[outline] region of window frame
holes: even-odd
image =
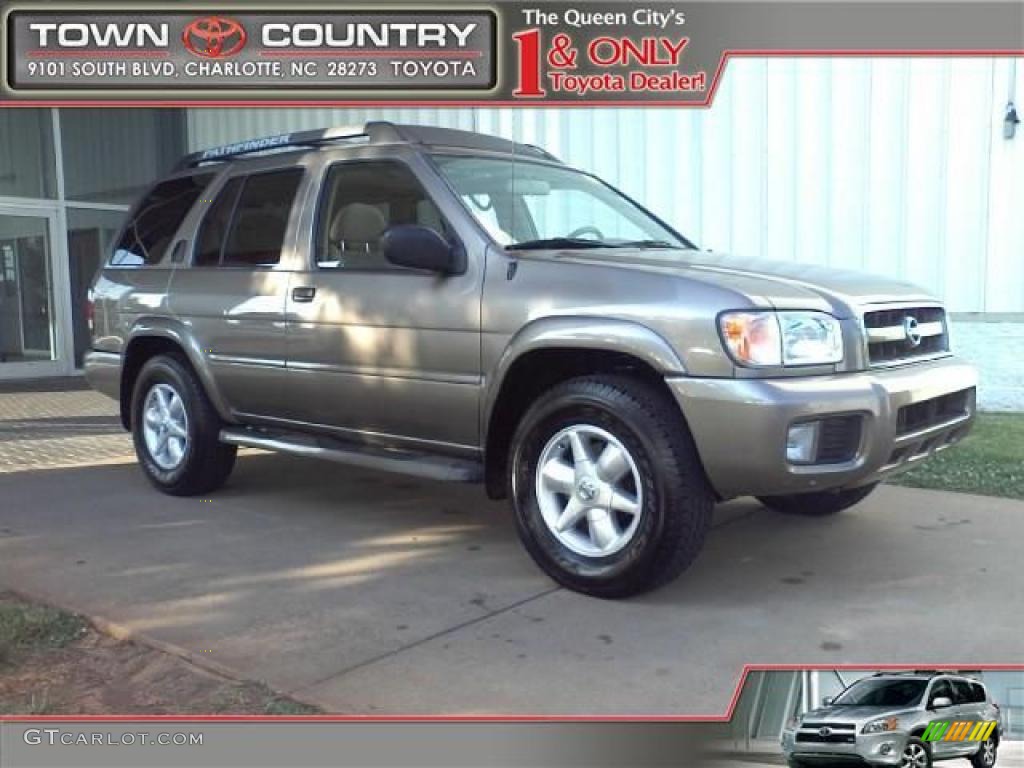
[[[392,164],[400,166],[409,173],[426,199],[433,204],[446,231],[439,234],[447,240],[452,248],[465,251],[465,246],[457,230],[413,166],[403,158],[387,157],[385,158],[358,158],[334,160],[323,167],[316,199],[313,221],[311,246],[307,257],[308,267],[311,271],[329,274],[367,274],[421,276],[428,275],[437,276],[433,272],[396,265],[389,269],[332,267],[321,266],[321,235],[325,221],[326,209],[329,202],[329,180],[334,169],[343,166]]]
[[[201,196],[218,182],[218,170],[208,168],[194,168],[187,172],[170,175],[151,183],[124,215],[123,223],[111,241],[108,251],[105,255],[102,269],[126,269],[130,270],[147,269],[173,268],[174,265],[165,263],[176,242],[181,239],[181,232],[195,210]],[[158,261],[136,265],[128,264],[113,264],[112,258],[129,227],[136,218],[144,202],[160,185],[186,178],[192,178],[209,174],[210,179],[192,204],[185,212],[171,236],[168,248]],[[80,206],[71,206],[87,209],[91,207],[87,203]]]
[[[273,271],[281,268],[283,261],[281,257],[274,264],[224,264],[225,250],[235,223],[236,216],[249,179],[255,176],[293,172],[298,174],[298,181],[293,199],[290,206],[281,251],[283,252],[295,213],[303,203],[301,195],[303,182],[308,178],[308,169],[303,165],[290,165],[256,170],[235,169],[224,176],[215,194],[211,199],[211,207],[201,215],[195,229],[188,265],[189,269],[209,270]],[[202,238],[203,229],[212,208],[220,196],[235,179],[241,180],[239,189],[227,221],[225,236],[221,243],[216,264],[196,264],[196,258]]]

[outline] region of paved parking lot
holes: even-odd
[[[155,492],[132,464],[129,439],[112,428],[113,404],[91,393],[68,393],[69,401],[42,416],[0,392],[0,567],[0,585],[89,614],[169,648],[334,711],[346,713],[560,713],[712,714],[724,712],[743,663],[960,665],[1024,662],[1021,638],[1020,543],[1024,534],[1024,503],[888,487],[857,508],[830,520],[801,519],[774,514],[748,499],[720,506],[705,553],[680,581],[654,594],[623,602],[604,602],[561,590],[539,572],[519,546],[506,504],[488,502],[479,488],[434,483],[268,454],[243,456],[228,487],[208,499],[174,499]],[[44,429],[52,418],[103,417],[72,432]],[[11,423],[33,419],[44,423],[11,428]]]

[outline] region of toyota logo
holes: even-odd
[[[916,347],[920,345],[922,338],[918,321],[914,316],[906,316],[903,322],[903,326],[906,338],[912,347]]]
[[[247,39],[246,31],[240,23],[230,18],[219,16],[209,16],[196,19],[185,27],[182,38],[185,49],[198,56],[208,58],[223,58],[235,55],[245,46]]]
[[[818,729],[818,735],[824,738],[830,736],[833,732],[832,728],[826,726]]]

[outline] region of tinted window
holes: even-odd
[[[110,263],[115,266],[140,266],[158,263],[163,257],[175,233],[188,212],[212,179],[212,174],[203,174],[169,180],[156,185],[145,197],[134,211],[125,230],[116,246]]]
[[[229,181],[223,188],[204,217],[200,230],[193,263],[198,266],[218,266],[227,236],[238,193],[243,183],[243,177],[237,177]]]
[[[970,683],[971,695],[971,699],[973,703],[984,703],[986,700],[986,694],[984,688],[981,684],[972,682]]]
[[[319,218],[318,245],[318,264],[323,267],[369,270],[397,270],[402,268],[387,261],[380,250],[380,238],[389,227],[400,224],[412,224],[424,226],[444,234],[446,228],[440,212],[409,169],[404,164],[393,162],[360,162],[334,165],[329,172]]]
[[[203,221],[196,248],[194,263],[198,266],[267,266],[279,263],[290,214],[303,171],[299,168],[234,178],[227,183]]]
[[[954,680],[952,683],[954,694],[954,703],[959,705],[972,703],[973,699],[969,684],[965,681]]]
[[[299,168],[285,171],[253,175],[246,179],[236,208],[222,261],[224,265],[248,266],[271,265],[279,263],[291,210],[303,171]]]
[[[838,706],[911,706],[919,703],[928,682],[921,679],[891,679],[869,678],[855,683],[837,697],[833,703]]]

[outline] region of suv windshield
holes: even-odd
[[[691,245],[614,189],[592,176],[569,168],[514,159],[445,155],[434,155],[435,162],[472,214],[499,244],[511,249],[552,248],[693,248]]]
[[[919,703],[927,686],[927,680],[917,679],[896,680],[892,679],[869,679],[856,682],[836,698],[832,705],[839,706],[867,706],[894,707],[913,706]]]

